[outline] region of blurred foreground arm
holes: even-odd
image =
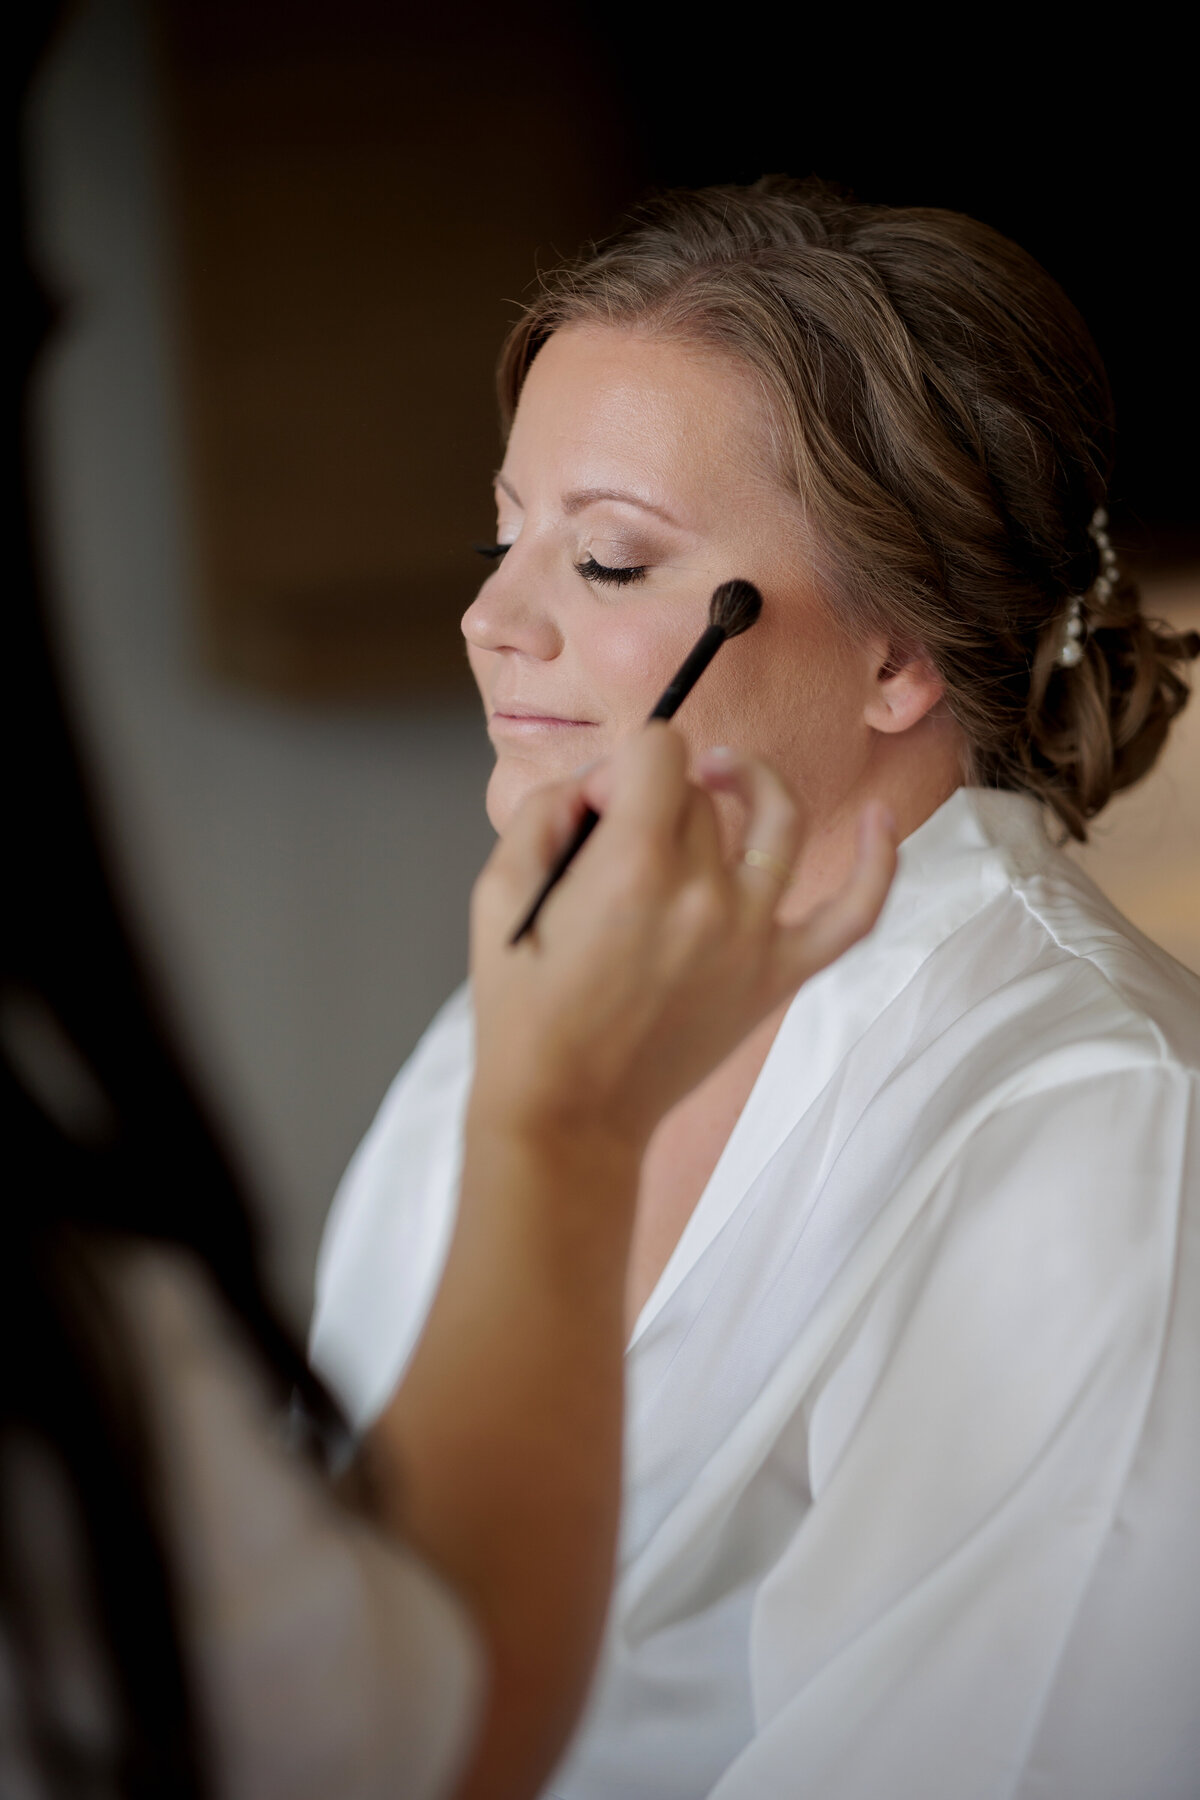
[[[780,883],[766,868],[723,859],[712,799],[686,780],[684,744],[671,730],[651,727],[590,778],[545,789],[526,804],[479,879],[473,901],[472,954],[479,1062],[468,1115],[459,1223],[439,1294],[403,1384],[369,1436],[365,1467],[376,1513],[435,1564],[466,1599],[484,1636],[491,1682],[474,1754],[458,1793],[466,1800],[533,1795],[560,1756],[585,1694],[608,1598],[619,1508],[625,1277],[641,1158],[657,1121],[782,1000],[871,928],[891,881],[896,851],[882,812],[865,816],[857,866],[841,896],[800,927],[775,923]],[[801,828],[791,798],[769,770],[733,757],[713,772],[712,785],[739,792],[747,807],[746,843],[786,867],[794,860]],[[602,822],[523,945],[509,949],[511,927],[588,803],[602,813]]]

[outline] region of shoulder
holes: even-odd
[[[1022,795],[961,789],[925,845],[917,888],[920,902],[936,906],[940,884],[970,895],[960,924],[942,935],[914,983],[917,998],[927,1004],[930,1031],[952,1024],[975,1066],[991,1058],[1000,1093],[1005,1072],[1017,1079],[1009,1094],[1019,1093],[1022,1067],[1038,1087],[1094,1071],[1161,1065],[1194,1072],[1200,1069],[1200,978],[1177,963],[1119,913],[1072,858],[1049,841],[1037,806]]]
[[[1072,861],[1047,841],[1033,810],[1019,797],[966,791],[920,848],[907,896],[914,919],[942,904],[943,889],[962,896],[960,916],[944,927],[856,1051],[868,1104],[847,1137],[847,1180],[867,1169],[887,1192],[877,1231],[889,1246],[875,1299],[850,1335],[876,1379],[904,1353],[930,1373],[951,1343],[960,1354],[930,1382],[930,1391],[970,1409],[985,1387],[1010,1396],[1026,1421],[1052,1393],[1077,1396],[1089,1382],[1150,1382],[1178,1286],[1181,1242],[1200,1219],[1200,983],[1125,921]]]
[[[1112,1018],[1153,1037],[1159,1058],[1192,1070],[1200,1070],[1200,977],[1144,935],[1118,911],[1070,855],[1048,846],[1035,867],[1012,869],[1011,894],[1045,938],[1058,952],[1063,966],[1107,1004]]]

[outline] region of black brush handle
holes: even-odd
[[[711,624],[704,631],[651,712],[648,721],[671,719],[720,648],[726,637],[724,628]]]
[[[647,721],[671,719],[717,652],[727,635],[723,627],[711,625],[702,634],[651,712]],[[563,876],[599,821],[599,815],[589,807],[582,817],[576,830],[551,867],[530,906],[510,939],[510,947],[518,944],[531,931],[546,900]]]
[[[561,879],[599,821],[599,816],[590,806],[583,815],[575,831],[552,865],[528,910],[510,939],[510,946],[515,946],[530,932],[548,896]]]

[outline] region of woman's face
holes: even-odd
[[[488,791],[489,817],[500,831],[528,789],[599,758],[641,723],[705,624],[712,589],[733,576],[753,580],[765,598],[758,625],[724,646],[678,714],[677,725],[695,750],[722,743],[765,756],[784,771],[818,817],[836,807],[857,781],[870,746],[861,710],[866,651],[850,644],[816,590],[800,508],[772,474],[769,419],[752,374],[729,356],[622,328],[577,325],[553,334],[528,371],[497,486],[498,544],[508,546],[462,621],[470,662],[482,696],[497,760]]]

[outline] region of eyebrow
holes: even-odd
[[[677,520],[665,509],[637,494],[623,490],[595,487],[575,491],[564,497],[563,508],[567,516],[573,516],[595,503],[607,501],[630,505],[650,513],[676,529],[682,529]],[[500,472],[495,472],[494,481],[517,506],[524,506],[515,490]]]

